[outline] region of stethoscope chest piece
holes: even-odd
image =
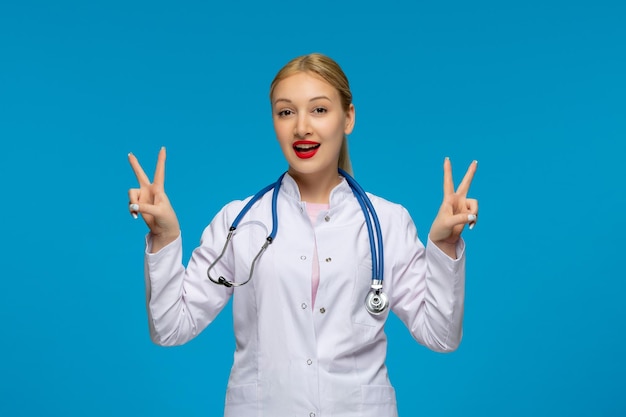
[[[382,314],[386,311],[389,306],[389,300],[387,295],[382,290],[382,285],[372,285],[372,287],[369,291],[366,297],[365,301],[365,305],[366,309],[370,314],[374,315],[378,315]]]

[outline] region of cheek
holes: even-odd
[[[346,132],[346,124],[345,120],[342,119],[340,120],[335,121],[333,128],[333,134],[338,137],[341,137],[343,140],[343,137]]]
[[[274,119],[273,123],[273,127],[278,140],[280,140],[284,135],[284,123],[281,123],[275,119]]]
[[[289,147],[291,140],[291,135],[289,130],[284,123],[274,123],[274,129],[277,140],[282,148]]]

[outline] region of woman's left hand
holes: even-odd
[[[477,161],[473,161],[470,165],[462,181],[455,192],[452,174],[451,161],[447,157],[444,162],[444,186],[443,184],[444,197],[438,213],[432,224],[429,236],[431,241],[451,257],[456,259],[456,245],[466,224],[472,229],[476,223],[478,214],[478,200],[467,198],[468,191],[477,168]]]

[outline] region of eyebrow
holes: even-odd
[[[317,96],[310,99],[309,102],[311,102],[320,99],[325,99],[331,101],[332,101],[329,97],[325,96],[321,95],[323,96]],[[279,102],[283,102],[292,103],[292,101],[286,98],[279,98],[274,101],[274,105],[275,105]]]

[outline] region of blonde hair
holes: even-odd
[[[313,53],[292,59],[278,72],[271,84],[270,89],[270,100],[272,99],[273,93],[277,84],[284,79],[299,72],[311,72],[319,76],[336,89],[339,94],[343,110],[347,112],[352,104],[352,95],[347,77],[339,65],[332,59],[320,53]],[[344,135],[342,145],[340,150],[338,166],[349,174],[353,175],[352,165],[350,159],[348,149],[347,137]]]

